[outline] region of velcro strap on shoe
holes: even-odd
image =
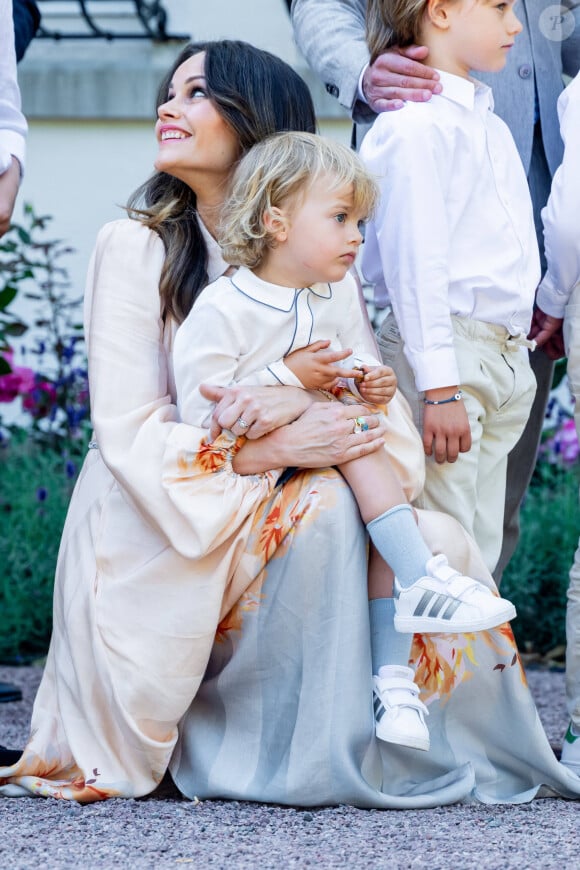
[[[455,577],[451,578],[447,583],[447,592],[454,597],[461,597],[473,590],[478,589],[481,591],[488,589],[484,585],[471,578],[456,573]]]
[[[388,678],[380,681],[380,691],[388,691],[388,703],[392,706],[404,706],[419,710],[428,715],[428,711],[425,705],[419,698],[419,688],[411,681],[399,678]]]

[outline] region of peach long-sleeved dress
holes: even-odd
[[[556,762],[539,722],[508,626],[476,635],[416,637],[413,652],[423,696],[429,705],[432,748],[428,754],[376,742],[373,730],[369,631],[366,604],[366,537],[351,493],[335,470],[238,476],[231,470],[231,456],[242,444],[224,435],[208,446],[204,431],[177,422],[171,358],[174,327],[161,319],[158,285],[165,250],[159,238],[136,221],[122,220],[102,228],[89,271],[85,315],[95,447],[89,450],[71,501],[62,540],[55,581],[53,638],[32,718],[30,739],[18,764],[0,770],[0,794],[45,795],[87,802],[116,796],[133,797],[151,792],[169,767],[184,794],[306,804],[343,803],[381,807],[428,806],[476,797],[486,800],[521,800],[548,791],[572,797],[580,795],[580,781]],[[402,401],[396,399],[389,415],[389,450],[411,499],[422,486],[421,448]],[[443,549],[457,566],[491,584],[477,550],[456,522],[440,515],[421,513],[421,528],[433,551]],[[208,237],[210,281],[226,270],[217,247]]]

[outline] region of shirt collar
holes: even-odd
[[[299,288],[290,288],[267,282],[259,278],[247,268],[242,266],[230,279],[236,289],[245,295],[260,303],[284,312],[289,312],[294,305],[296,297],[300,290]],[[331,285],[319,283],[305,289],[322,298],[331,298],[332,294]]]
[[[480,111],[493,111],[494,105],[491,88],[475,79],[471,78],[467,79],[445,71],[437,70],[443,89],[441,96],[458,104],[472,111],[476,108]]]

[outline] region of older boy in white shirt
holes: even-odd
[[[8,228],[20,182],[21,172],[24,166],[25,148],[25,140],[27,129],[26,121],[20,109],[20,94],[17,82],[16,69],[16,60],[11,0],[0,0],[0,238]]]
[[[536,388],[525,350],[540,267],[529,192],[522,164],[507,126],[494,114],[491,89],[469,77],[470,70],[499,71],[521,27],[510,2],[498,5],[490,0],[425,0],[424,4],[371,0],[368,5],[368,38],[372,59],[391,45],[423,44],[429,48],[429,63],[438,70],[444,91],[425,103],[408,103],[397,112],[379,115],[361,146],[361,157],[380,180],[381,204],[367,231],[362,266],[367,279],[383,286],[394,311],[391,359],[384,329],[381,348],[385,362],[395,369],[401,389],[412,404],[427,456],[427,480],[422,506],[451,512],[477,540],[490,571],[495,567],[501,549],[507,456],[525,426]],[[401,355],[397,327],[402,335],[405,359]]]
[[[580,174],[577,161],[580,154],[580,72],[558,99],[558,109],[561,135],[565,146],[563,162],[555,174],[549,200],[542,214],[544,229],[547,271],[538,291],[537,301],[538,305],[531,333],[539,345],[544,344],[563,322],[565,343],[568,360],[567,368],[570,385],[575,401],[575,425],[580,434],[580,219]],[[566,687],[568,711],[571,719],[562,750],[562,761],[580,775],[580,548],[579,544],[570,573],[567,613]]]

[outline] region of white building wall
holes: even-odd
[[[75,296],[82,292],[87,265],[98,228],[107,221],[124,216],[121,207],[129,194],[151,173],[156,147],[153,130],[155,93],[158,83],[182,44],[154,45],[148,41],[59,41],[35,39],[18,69],[24,110],[29,122],[27,168],[14,218],[19,220],[23,203],[30,202],[38,213],[55,217],[49,228],[50,237],[64,239],[75,251],[66,264],[69,269]],[[348,141],[351,125],[337,102],[328,96],[295,48],[285,0],[165,0],[169,32],[191,34],[192,39],[234,38],[247,40],[284,58],[299,71],[312,88],[322,133]]]

